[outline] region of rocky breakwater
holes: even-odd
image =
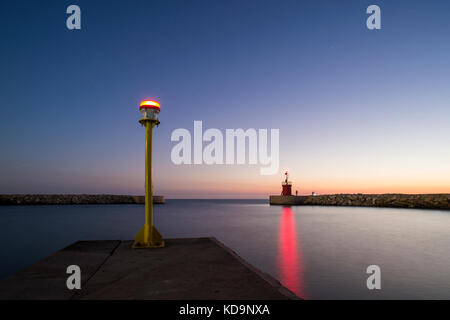
[[[97,204],[144,204],[145,200],[144,196],[118,195],[94,195],[82,194],[72,195],[38,194],[4,194],[0,196],[0,205],[74,205]],[[153,203],[158,204],[164,203],[165,201],[163,196],[153,196]]]
[[[450,194],[334,194],[330,195],[302,196],[288,196],[285,200],[283,196],[270,196],[270,204],[287,205],[311,205],[334,206],[351,206],[374,207],[416,208],[429,209],[441,209],[450,210]]]

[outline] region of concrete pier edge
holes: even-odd
[[[233,250],[225,245],[214,237],[209,238],[215,242],[221,247],[233,256],[242,264],[260,277],[273,287],[277,288],[280,293],[290,299],[295,300],[303,300],[302,298],[297,296],[294,292],[285,287],[277,280],[268,274],[263,272],[254,266],[249,263],[241,257]]]

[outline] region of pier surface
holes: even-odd
[[[269,200],[271,205],[309,205],[332,206],[352,206],[375,207],[413,208],[432,209],[439,209],[450,210],[450,194],[330,194],[332,195],[298,196],[293,196],[271,195]]]
[[[165,248],[145,249],[131,249],[133,241],[79,241],[65,248],[29,267],[0,281],[0,299],[177,299],[238,299],[261,300],[298,299],[298,297],[270,276],[261,272],[247,263],[231,250],[213,238],[191,238],[189,239],[167,239]],[[78,265],[81,270],[81,290],[69,290],[65,284],[70,274],[66,274],[66,270],[69,265]]]

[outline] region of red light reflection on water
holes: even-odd
[[[286,287],[302,298],[307,298],[304,287],[303,279],[304,269],[303,271],[301,246],[296,230],[295,218],[291,208],[289,207],[284,207],[282,211],[279,238],[279,253],[278,266],[280,278],[280,282]]]

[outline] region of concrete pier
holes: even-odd
[[[247,263],[235,253],[214,238],[193,238],[191,239],[167,239],[165,248],[145,249],[131,249],[132,241],[79,241],[65,248],[29,267],[0,281],[0,299],[150,299],[192,299],[196,300],[211,299],[263,300],[298,299],[298,297],[269,275],[263,273]],[[81,290],[69,290],[66,285],[67,277],[66,270],[69,265],[78,265],[81,269]]]

